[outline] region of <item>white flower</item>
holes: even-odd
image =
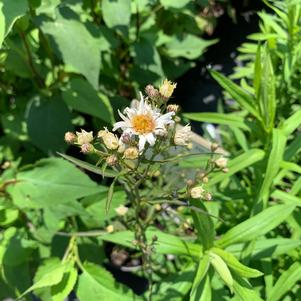
[[[174,141],[175,145],[184,146],[188,145],[191,137],[191,128],[189,125],[185,125],[187,126],[181,128],[177,130],[176,131],[174,138]]]
[[[119,207],[115,208],[115,213],[116,211],[117,215],[122,216],[126,215],[126,214],[128,211],[128,207],[121,205]]]
[[[135,102],[131,108],[127,107],[124,111],[123,115],[120,111],[119,114],[123,121],[115,123],[113,130],[114,131],[120,128],[124,131],[122,132],[132,135],[137,135],[139,138],[139,152],[144,151],[143,150],[147,141],[150,145],[154,145],[156,141],[156,136],[164,130],[166,129],[166,125],[173,124],[172,116],[176,113],[170,112],[163,115],[159,112],[161,111],[157,108],[152,108],[151,105],[144,101],[142,94],[140,92],[141,98],[140,102]]]
[[[200,198],[204,195],[202,194],[206,191],[200,186],[195,186],[197,187],[193,187],[190,191],[190,194],[191,198],[196,199]]]
[[[93,134],[92,130],[91,132],[86,132],[85,130],[81,129],[81,132],[76,132],[77,138],[77,142],[79,145],[86,144],[87,144],[93,141]]]
[[[221,157],[215,161],[216,166],[220,168],[226,168],[228,161],[228,159],[223,157]]]
[[[104,129],[106,130],[102,130],[98,132],[98,137],[102,139],[105,145],[108,149],[113,150],[117,149],[119,146],[119,141],[116,135],[115,135],[107,130],[107,128]]]

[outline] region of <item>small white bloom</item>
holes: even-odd
[[[114,231],[114,226],[113,225],[109,225],[106,227],[106,231],[109,233],[115,232]]]
[[[223,157],[220,158],[215,161],[216,166],[220,168],[226,168],[228,161],[228,159]]]
[[[134,160],[138,158],[139,154],[139,149],[138,151],[137,147],[130,147],[126,149],[124,153],[124,157],[125,159]]]
[[[173,92],[177,85],[176,83],[172,83],[172,82],[166,79],[165,79],[159,89],[160,94],[164,97],[168,99],[169,98],[170,98],[173,93]]]
[[[124,111],[123,115],[120,111],[119,114],[123,121],[115,123],[113,130],[114,131],[120,128],[124,131],[122,132],[132,135],[137,135],[139,138],[139,152],[144,151],[143,150],[147,141],[150,145],[154,145],[156,141],[156,132],[160,129],[166,129],[166,126],[174,123],[172,116],[176,113],[170,112],[163,115],[159,112],[161,111],[157,108],[152,108],[152,106],[145,101],[141,93],[140,92],[141,98],[140,102],[135,102],[131,108],[127,107]]]
[[[102,130],[98,132],[98,137],[102,139],[105,145],[108,149],[113,150],[117,149],[119,146],[119,141],[116,135],[115,135],[107,130],[107,128],[104,129],[106,130]]]
[[[206,191],[200,186],[195,186],[197,187],[193,187],[190,191],[190,194],[191,198],[196,199],[198,199],[202,197],[204,192]]]
[[[176,131],[174,138],[174,141],[175,145],[184,146],[188,145],[190,141],[191,135],[191,127],[188,125],[186,125],[186,126],[177,130]]]
[[[116,211],[117,215],[122,216],[126,215],[126,214],[128,211],[128,207],[121,205],[119,207],[115,208],[115,213]]]
[[[93,141],[93,134],[92,130],[91,132],[86,132],[85,130],[81,129],[81,132],[76,132],[77,138],[77,143],[80,145],[84,144],[88,144]]]

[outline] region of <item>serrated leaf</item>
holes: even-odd
[[[61,10],[57,10],[57,16],[55,20],[51,22],[47,21],[43,22],[41,26],[42,31],[46,34],[52,36],[66,65],[71,67],[74,71],[84,75],[94,88],[98,89],[98,81],[100,66],[100,51],[99,40],[90,33],[83,23],[76,19],[72,18],[72,16],[64,17],[64,15],[70,15],[69,10],[71,9],[63,8]]]
[[[127,301],[139,300],[140,298],[135,296],[130,290],[121,285],[117,286],[115,280],[110,273],[103,268],[94,264],[90,263],[86,263],[84,266],[84,272],[80,275],[76,293],[77,297],[82,301],[98,301],[103,300],[118,301],[122,300]]]
[[[64,301],[66,297],[70,294],[74,287],[76,283],[78,274],[76,268],[72,267],[69,268],[64,274],[62,279],[59,283],[54,286],[51,287],[51,296],[53,301]]]
[[[129,0],[103,0],[101,4],[103,18],[105,23],[109,28],[122,29],[126,28],[129,25],[131,16],[131,1]]]
[[[64,273],[66,269],[66,264],[62,263],[58,260],[54,260],[46,263],[46,265],[40,267],[41,270],[37,272],[39,276],[37,281],[28,289],[23,293],[21,295],[18,299],[22,298],[25,295],[34,290],[38,289],[52,286],[57,284],[62,280]]]
[[[18,206],[22,208],[25,206],[40,208],[45,208],[53,206],[57,204],[67,203],[73,200],[105,190],[105,187],[99,186],[86,175],[78,169],[72,164],[60,158],[50,158],[39,160],[36,164],[17,174],[17,183],[11,188],[11,192],[14,198],[14,203]]]

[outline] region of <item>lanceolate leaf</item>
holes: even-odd
[[[291,265],[289,269],[283,273],[282,273],[280,277],[272,289],[268,298],[267,301],[275,301],[282,300],[282,298],[287,292],[291,291],[291,290],[295,284],[295,283],[301,279],[301,266],[299,262],[296,262]]]
[[[102,171],[101,168],[97,167],[96,166],[81,160],[80,160],[68,155],[60,153],[57,153],[65,159],[80,167],[96,174],[98,174],[107,177],[114,177],[118,174],[116,172],[109,170]]]
[[[301,124],[301,110],[299,109],[291,116],[286,120],[284,122],[281,128],[286,136],[288,136],[294,132]]]
[[[222,258],[229,267],[231,269],[235,271],[239,276],[249,278],[254,278],[259,277],[263,275],[263,273],[255,269],[250,268],[242,264],[230,253],[218,248],[212,248],[211,250]]]
[[[257,203],[255,207],[255,212],[259,211],[267,206],[267,203],[269,195],[269,190],[276,175],[278,171],[280,166],[280,162],[282,161],[286,142],[286,139],[282,131],[277,129],[273,130],[272,146],[267,165],[266,172],[264,176],[262,184],[259,191],[257,199]]]
[[[295,205],[276,205],[269,208],[241,223],[235,226],[224,234],[220,240],[216,242],[218,246],[225,247],[232,244],[240,242],[250,241],[260,236],[265,234],[277,226],[281,223],[291,214],[295,207]]]
[[[207,272],[210,265],[210,259],[208,254],[205,254],[200,260],[195,277],[193,282],[191,291],[190,295],[193,295],[198,288],[199,285],[206,275]]]
[[[174,235],[168,234],[158,230],[148,230],[145,235],[150,242],[155,235],[158,239],[155,245],[156,252],[163,254],[188,255],[187,256],[199,258],[202,254],[202,248],[200,245],[182,240],[181,238]],[[131,248],[137,248],[133,243],[135,237],[134,232],[128,231],[122,231],[114,233],[101,235],[100,239],[122,245]]]
[[[209,255],[210,257],[210,262],[211,264],[222,279],[230,289],[232,292],[233,286],[233,279],[230,271],[227,265],[221,257],[213,252],[214,251],[210,251]]]
[[[213,113],[185,113],[184,116],[189,119],[191,120],[203,122],[213,123],[223,125],[227,125],[240,128],[247,131],[250,131],[250,129],[246,123],[245,124],[244,118],[233,114]]]
[[[254,97],[245,91],[239,86],[221,74],[213,70],[210,70],[211,75],[233,98],[236,101],[240,104],[240,106],[246,110],[254,116],[259,120],[261,120],[261,118],[258,113],[255,106],[255,101]]]

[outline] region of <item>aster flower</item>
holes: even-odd
[[[175,145],[183,146],[187,146],[190,140],[191,136],[191,127],[188,125],[186,125],[186,126],[179,129],[177,129],[177,130],[174,137],[174,141]]]
[[[120,111],[119,114],[123,121],[115,123],[113,130],[114,131],[120,128],[124,133],[132,135],[137,135],[139,138],[139,152],[144,151],[143,150],[147,141],[150,145],[154,145],[156,141],[156,136],[164,130],[166,130],[166,126],[174,123],[172,116],[176,113],[170,112],[165,114],[161,114],[159,108],[154,108],[144,100],[143,96],[140,92],[141,98],[140,102],[135,102],[131,108],[126,108],[123,115]]]

